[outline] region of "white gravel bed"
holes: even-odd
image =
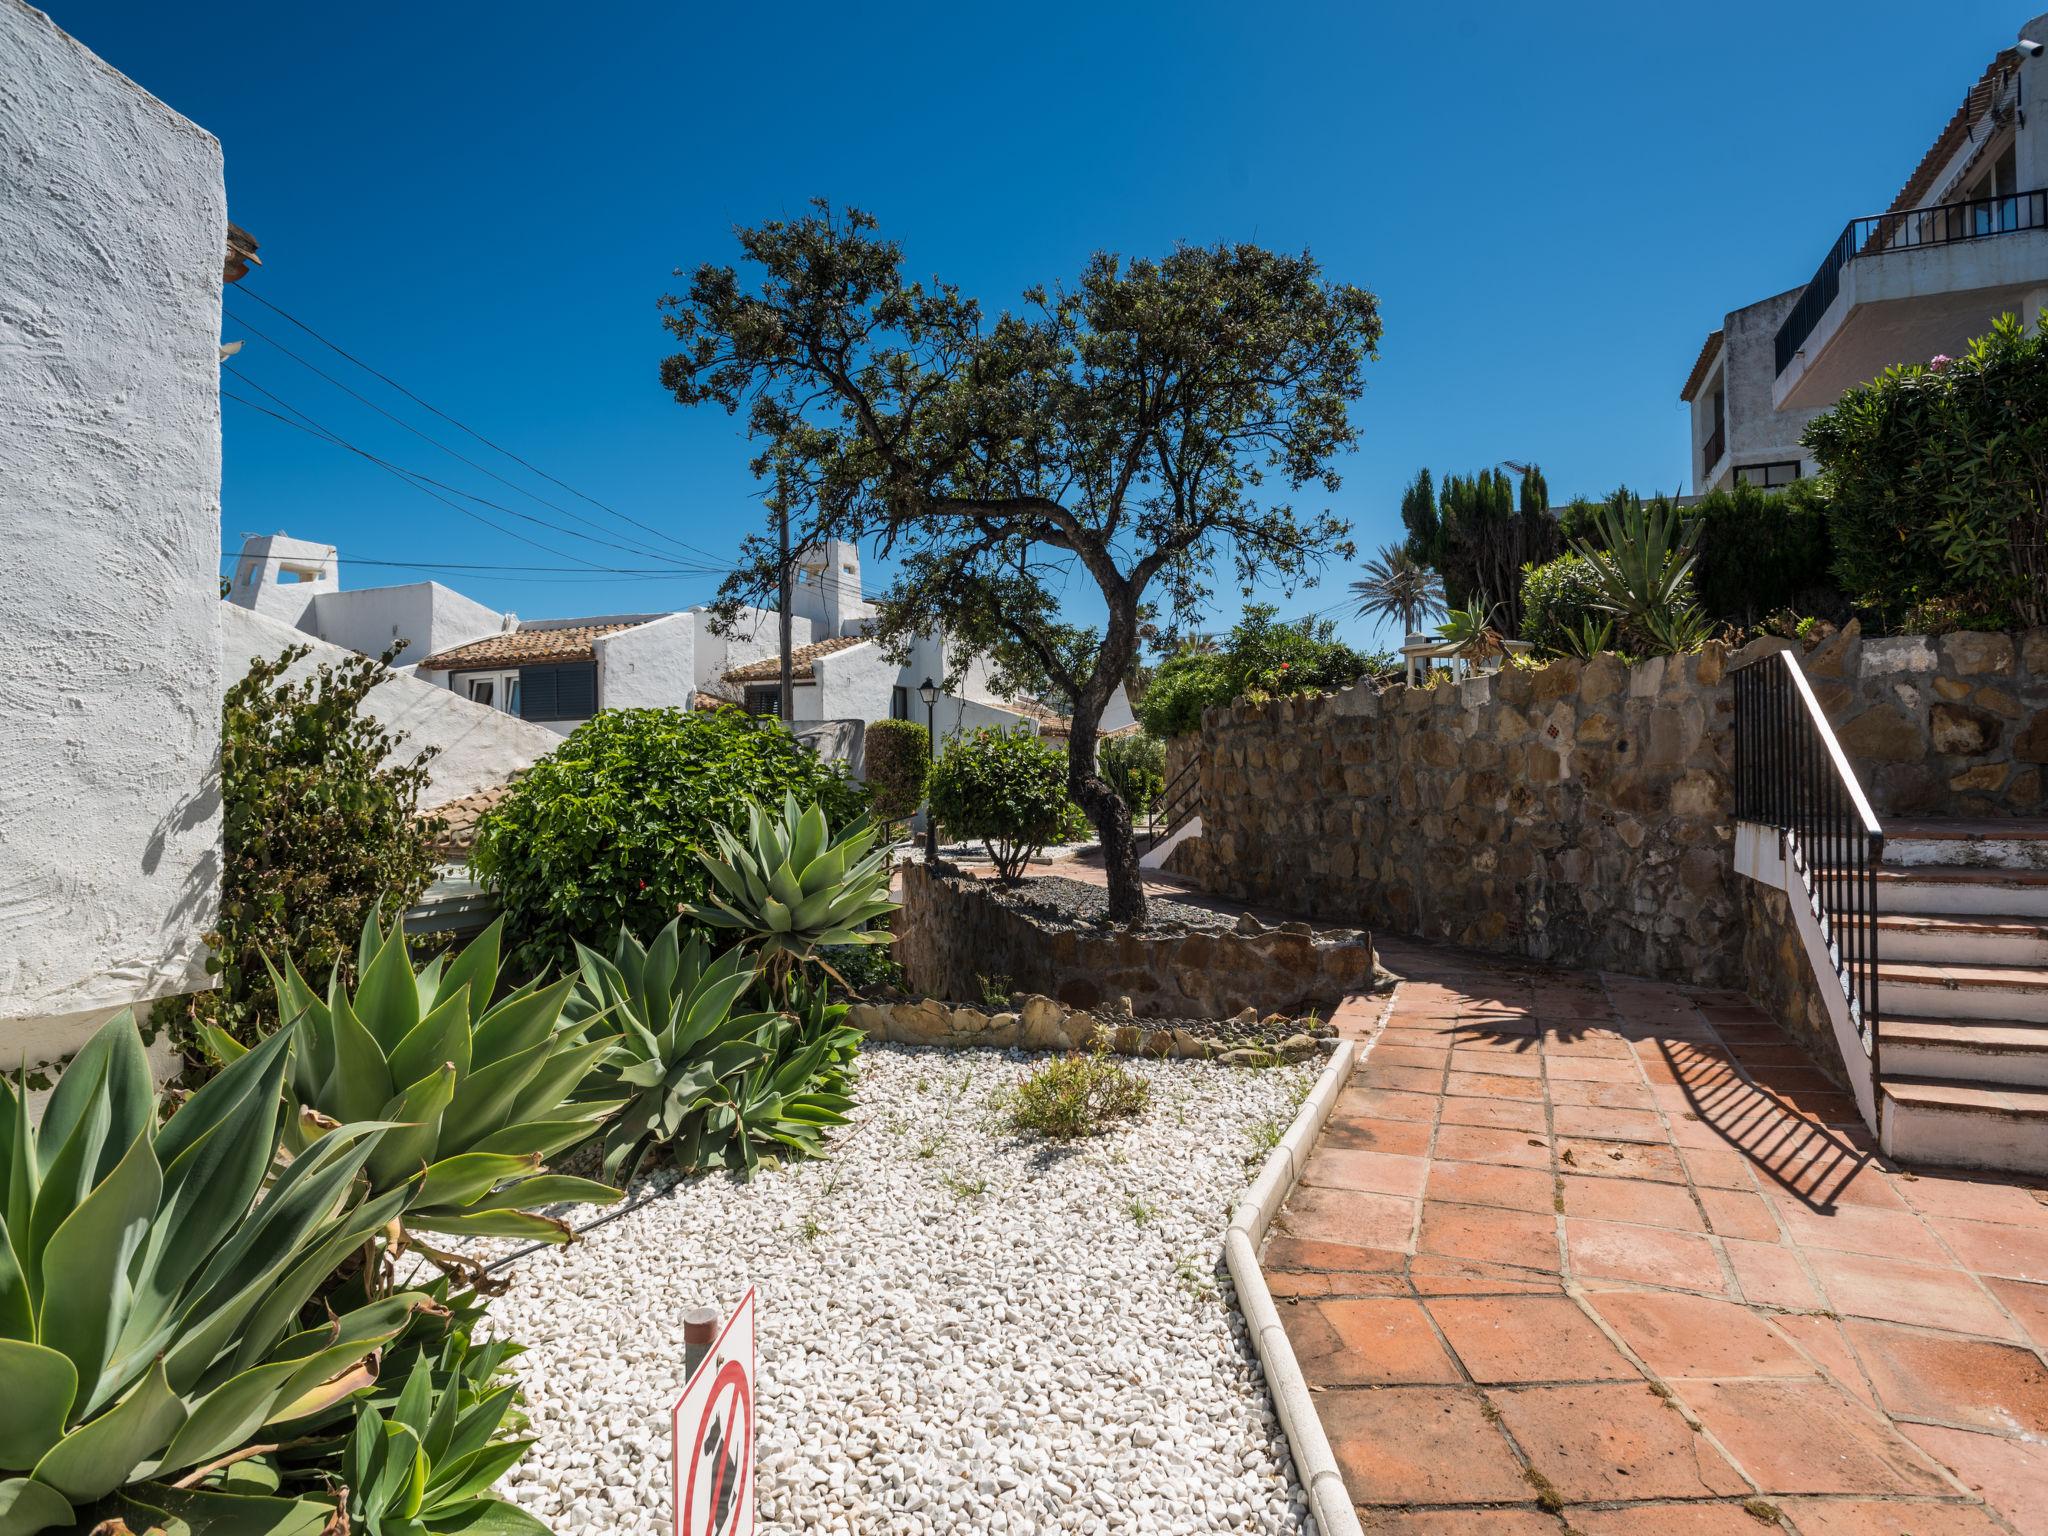
[[[695,1304],[729,1310],[751,1285],[759,1288],[758,1473],[760,1531],[796,1534],[1308,1532],[1314,1530],[1219,1258],[1230,1201],[1295,1111],[1322,1062],[1254,1071],[1190,1061],[1128,1063],[1154,1082],[1148,1112],[1105,1136],[1065,1146],[1014,1135],[1000,1124],[997,1100],[1041,1059],[1014,1052],[933,1050],[881,1045],[863,1051],[855,1117],[827,1159],[763,1172],[750,1186],[717,1177],[695,1181],[559,1250],[518,1261],[510,1291],[491,1305],[492,1330],[529,1346],[518,1367],[537,1444],[501,1490],[558,1532],[671,1532],[669,1411],[682,1383],[681,1314]]]

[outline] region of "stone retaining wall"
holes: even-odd
[[[1013,999],[1013,1007],[1001,1010],[951,1005],[932,999],[852,1003],[845,1022],[873,1038],[902,1044],[956,1047],[1014,1048],[1050,1051],[1103,1050],[1120,1055],[1218,1060],[1228,1064],[1270,1063],[1274,1058],[1298,1059],[1335,1046],[1335,1034],[1325,1039],[1304,1032],[1286,1035],[1265,1046],[1235,1046],[1184,1028],[1145,1025],[1142,1021],[1113,1022],[1041,995],[1031,994]]]
[[[894,954],[915,990],[934,997],[965,1000],[981,996],[981,978],[1005,977],[1009,988],[1045,994],[1072,1008],[1088,1009],[1126,997],[1138,1018],[1229,1018],[1250,1007],[1261,1014],[1330,1011],[1348,994],[1374,985],[1375,959],[1369,936],[1350,929],[1320,932],[1301,922],[1268,929],[1247,918],[1237,930],[1130,931],[1053,925],[1003,902],[987,883],[949,870],[910,865],[903,868],[903,907],[896,917]]]
[[[1724,648],[1710,643],[1700,654],[1626,666],[1614,656],[1554,662],[1426,688],[1356,686],[1340,693],[1210,709],[1200,737],[1204,832],[1180,866],[1214,893],[1348,924],[1383,928],[1556,962],[1715,985],[1740,983],[1742,927],[1731,862],[1730,698]]]
[[[2048,628],[2009,633],[1960,632],[1939,636],[1864,637],[1854,622],[1803,658],[1804,669],[1879,816],[2038,816],[2048,807],[2042,764],[2048,764]]]

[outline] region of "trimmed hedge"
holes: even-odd
[[[941,826],[954,837],[981,841],[1005,880],[1016,880],[1038,850],[1068,834],[1078,811],[1067,791],[1067,754],[1021,726],[1015,733],[984,726],[966,736],[953,739],[933,767],[929,783],[930,802]]]
[[[867,726],[864,747],[865,774],[871,797],[872,814],[882,821],[896,821],[910,817],[923,802],[930,757],[930,737],[926,725],[906,720],[874,720]]]

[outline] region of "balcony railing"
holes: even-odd
[[[1838,295],[1842,271],[1850,260],[1902,250],[1958,243],[2048,227],[2048,190],[2036,190],[1913,210],[1898,211],[1851,220],[1778,330],[1775,341],[1776,372],[1783,374]]]
[[[1790,650],[1769,654],[1733,672],[1735,817],[1779,830],[1783,855],[1801,879],[1853,1023],[1867,1053],[1873,1082],[1879,1069],[1879,982],[1876,936],[1876,872],[1883,859],[1884,833],[1795,655]]]
[[[1699,473],[1702,481],[1724,455],[1726,444],[1726,433],[1725,422],[1716,426],[1702,448],[1702,461]]]

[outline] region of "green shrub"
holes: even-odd
[[[219,989],[193,995],[184,1006],[190,1025],[217,1025],[246,1044],[277,1027],[276,1001],[263,960],[289,960],[308,974],[324,975],[338,964],[346,977],[354,963],[353,942],[373,908],[401,911],[415,903],[434,877],[436,822],[415,819],[433,751],[400,760],[398,740],[361,711],[365,696],[394,673],[384,661],[360,656],[322,666],[295,682],[284,676],[310,649],[294,645],[273,660],[257,659],[224,696],[221,762],[223,860],[218,923],[207,937]]]
[[[1589,561],[1578,554],[1568,553],[1543,564],[1524,567],[1521,592],[1522,620],[1521,638],[1532,643],[1540,653],[1563,654],[1569,651],[1572,637],[1583,633],[1585,620],[1591,619],[1595,624],[1611,616],[1600,605],[1600,584]]]
[[[301,1326],[301,1313],[337,1266],[400,1212],[405,1189],[364,1198],[357,1175],[379,1150],[384,1126],[338,1125],[283,1161],[279,1107],[290,1041],[274,1035],[204,1084],[163,1121],[144,1046],[128,1012],[106,1024],[70,1063],[33,1126],[25,1093],[0,1077],[0,1527],[11,1536],[124,1518],[173,1504],[194,1530],[239,1529],[236,1500],[219,1491],[217,1464],[276,1424],[317,1412],[359,1389],[366,1366],[430,1298],[402,1292]],[[333,1503],[277,1503],[275,1529],[321,1530]],[[186,1492],[133,1483],[139,1476],[194,1482]]]
[[[1011,1129],[1057,1139],[1072,1139],[1106,1132],[1112,1121],[1139,1116],[1150,1103],[1150,1082],[1101,1051],[1089,1054],[1053,1057],[1028,1075],[1009,1098],[1006,1119]]]
[[[514,940],[513,965],[529,974],[546,964],[573,967],[576,942],[607,946],[622,926],[636,932],[656,932],[684,906],[707,897],[711,878],[694,853],[715,846],[714,827],[744,830],[750,804],[780,802],[785,792],[823,806],[835,821],[859,814],[866,794],[840,767],[825,763],[777,723],[730,707],[714,710],[640,709],[603,712],[584,724],[519,780],[499,806],[481,819],[472,864],[499,900]]]
[[[1250,605],[1219,650],[1184,649],[1156,668],[1136,712],[1147,733],[1160,740],[1199,731],[1203,710],[1241,698],[1331,691],[1388,666],[1335,639],[1334,621],[1323,619],[1279,620],[1272,605]]]
[[[1700,530],[1697,561],[1691,575],[1698,600],[1712,618],[1747,629],[1768,614],[1785,609],[1832,612],[1841,606],[1830,572],[1833,554],[1829,533],[1830,502],[1824,482],[1808,478],[1776,492],[1745,484],[1707,494],[1690,511]]]
[[[1098,764],[1104,777],[1129,808],[1134,819],[1145,816],[1164,787],[1165,751],[1163,742],[1142,730],[1127,735],[1105,739],[1099,747]]]
[[[407,1230],[563,1242],[571,1236],[564,1223],[533,1213],[531,1207],[563,1201],[609,1203],[620,1192],[590,1180],[544,1173],[541,1160],[589,1137],[616,1104],[567,1102],[609,1047],[558,1021],[572,985],[567,979],[544,988],[529,982],[496,999],[502,918],[452,959],[437,957],[415,975],[399,924],[383,930],[373,911],[360,936],[354,993],[334,974],[323,1000],[288,960],[275,985],[291,1023],[290,1099],[332,1121],[396,1121],[364,1170],[376,1192],[410,1186],[402,1223]],[[287,1145],[296,1153],[311,1121],[294,1117]],[[234,1042],[214,1031],[209,1041],[226,1060],[239,1054]]]
[[[2007,314],[1958,358],[1889,369],[1874,382],[1848,391],[1837,404],[1808,424],[1803,438],[1830,477],[1833,570],[1844,591],[1880,624],[1890,626],[1917,606],[1949,604],[1970,611],[1974,628],[2048,622],[2048,315],[2033,332]]]
[[[930,803],[939,823],[951,836],[981,841],[1004,880],[1015,881],[1039,849],[1062,838],[1070,824],[1074,807],[1067,789],[1067,754],[1023,727],[1010,734],[994,727],[983,727],[964,737],[953,738],[932,770],[929,789]]]
[[[1598,607],[1613,616],[1626,649],[1639,654],[1678,654],[1697,649],[1709,635],[1709,619],[1695,600],[1691,578],[1701,527],[1666,499],[1646,504],[1631,497],[1600,509],[1597,520],[1601,538],[1579,542],[1576,552],[1585,560],[1598,589]]]
[[[930,756],[930,735],[925,725],[910,720],[877,720],[867,726],[863,750],[865,771],[874,817],[885,822],[907,819],[922,805]]]
[[[630,1180],[650,1153],[666,1153],[684,1172],[721,1165],[751,1176],[764,1154],[816,1154],[826,1127],[844,1123],[851,1067],[863,1037],[844,1023],[845,1005],[827,1005],[817,990],[794,987],[788,1013],[764,1009],[737,1014],[732,1010],[753,992],[759,1004],[758,974],[738,945],[713,960],[700,934],[682,938],[679,923],[671,922],[647,948],[622,929],[610,960],[579,947],[579,977],[569,1016],[590,1022],[613,1046],[603,1070],[607,1092],[627,1096],[625,1108],[603,1133],[606,1176]]]

